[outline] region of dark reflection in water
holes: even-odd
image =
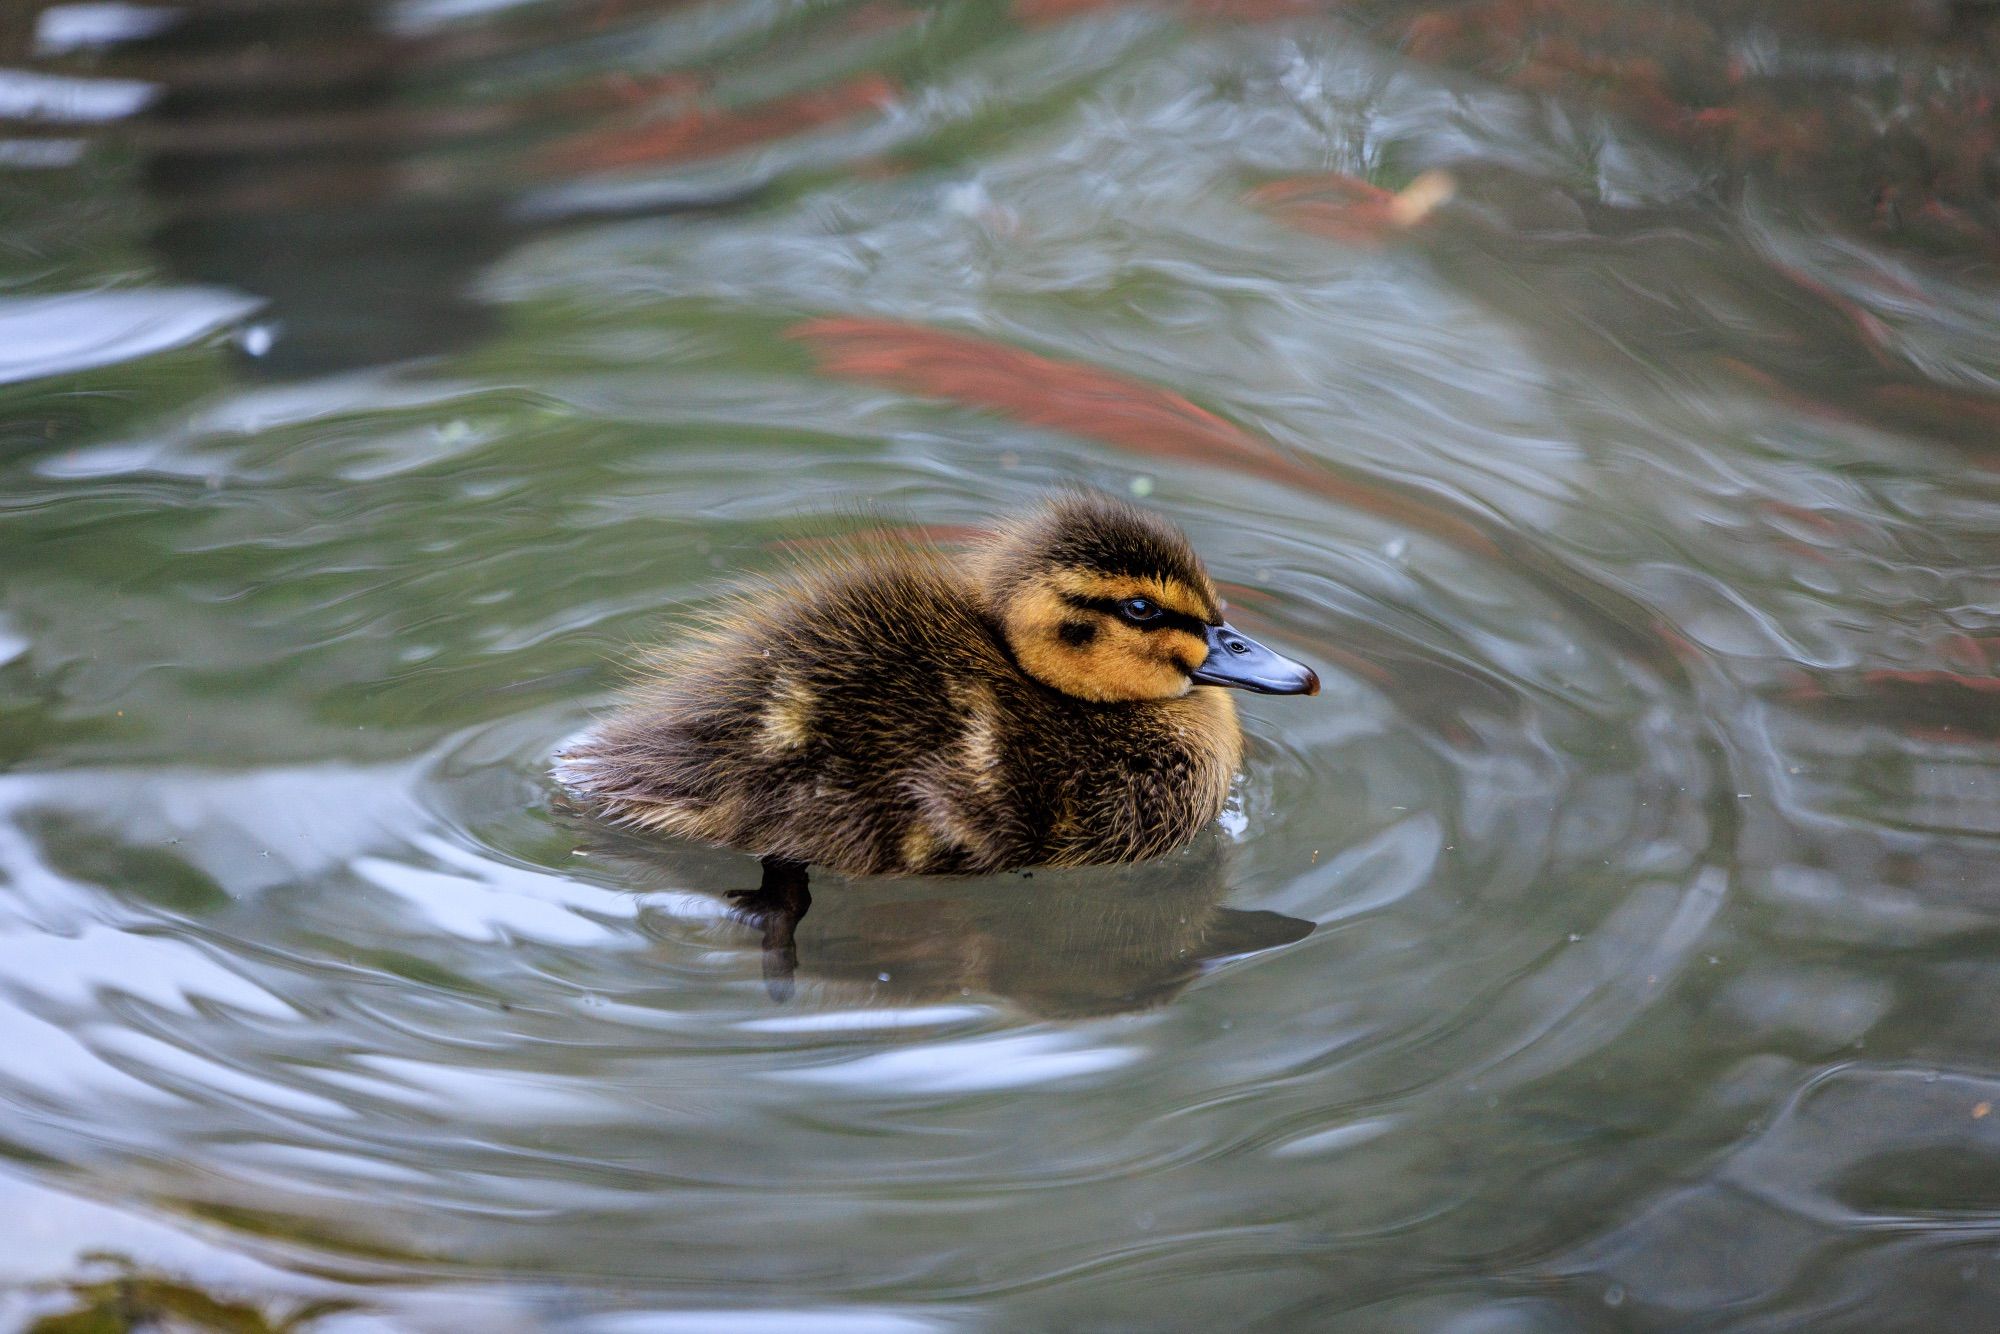
[[[284,380],[475,348],[495,332],[499,316],[475,291],[478,278],[498,258],[530,238],[586,217],[676,215],[742,207],[753,190],[592,206],[535,206],[534,200],[592,165],[579,155],[546,152],[554,135],[655,100],[661,90],[604,78],[552,91],[514,88],[507,66],[569,30],[561,6],[540,6],[524,20],[485,33],[407,31],[396,6],[379,0],[317,0],[270,4],[198,0],[168,9],[101,12],[107,49],[96,69],[150,87],[143,110],[109,132],[134,154],[153,225],[146,240],[171,275],[261,297],[257,318],[239,340],[251,373]],[[627,25],[664,6],[654,3],[601,7],[600,18]]]
[[[424,161],[496,132],[475,113],[414,104],[424,80],[452,77],[434,54],[383,29],[386,8],[369,0],[315,0],[301,5],[201,8],[177,14],[163,33],[126,46],[117,65],[130,74],[164,73],[157,95],[133,130],[144,158],[143,182],[162,219],[148,240],[171,271],[187,279],[237,288],[266,299],[249,346],[254,368],[279,377],[310,375],[472,347],[489,336],[496,316],[467,290],[475,275],[521,237],[502,181],[445,194],[426,188]]]
[[[1142,1010],[1165,1004],[1217,962],[1294,943],[1312,933],[1314,923],[1280,913],[1221,906],[1228,889],[1220,844],[1208,838],[1191,851],[1142,866],[1083,876],[1053,871],[954,881],[824,883],[815,895],[796,865],[766,864],[758,887],[727,892],[735,914],[762,935],[763,975],[775,1001],[790,1000],[797,982],[823,983],[910,1005],[972,997],[1005,999],[1033,1015],[1071,1018]],[[666,844],[589,828],[576,823],[585,845],[634,890],[687,883],[688,859]]]

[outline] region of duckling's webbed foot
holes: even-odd
[[[768,992],[774,1001],[783,1002],[790,998],[798,962],[795,935],[796,926],[811,905],[806,863],[770,856],[761,859],[762,879],[758,889],[731,891],[728,895],[738,919],[762,929],[762,970]]]

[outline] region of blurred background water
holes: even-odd
[[[0,18],[0,1258],[0,1324],[35,1329],[563,1330],[1984,1328],[2000,1305],[2000,472],[2000,9],[1976,3],[1187,0],[183,0],[183,4],[12,4]],[[1147,867],[957,882],[817,882],[788,1001],[766,993],[757,934],[726,912],[748,858],[607,832],[564,811],[545,773],[552,749],[613,698],[624,657],[734,572],[769,568],[862,509],[952,541],[1058,483],[1137,494],[1187,527],[1250,629],[1322,667],[1318,700],[1246,701],[1251,758],[1223,826],[1187,855]]]

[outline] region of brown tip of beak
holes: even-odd
[[[1307,686],[1303,693],[1308,696],[1316,695],[1320,692],[1321,684],[1317,672],[1307,668]]]

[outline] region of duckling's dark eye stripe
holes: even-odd
[[[1149,631],[1167,628],[1179,629],[1198,637],[1205,637],[1208,626],[1198,618],[1154,604],[1159,609],[1156,616],[1138,624],[1137,628]],[[1073,607],[1099,612],[1125,620],[1122,609],[1123,599],[1084,596],[1065,592],[1064,601]]]

